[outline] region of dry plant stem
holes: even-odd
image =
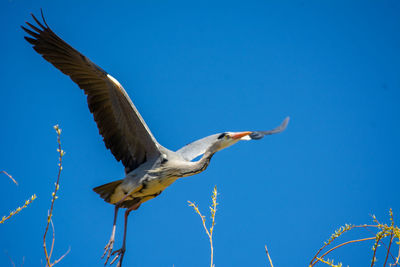
[[[271,258],[267,248],[267,245],[265,245],[265,249],[269,262],[271,267],[273,267],[272,259]]]
[[[5,221],[9,219],[13,216],[18,213],[23,209],[25,208],[30,204],[36,199],[36,194],[32,195],[30,199],[26,200],[24,205],[22,207],[18,207],[16,210],[9,212],[11,213],[7,216],[3,216],[0,220],[0,224],[4,223]],[[4,173],[6,175],[18,186],[18,182],[9,174],[5,171],[1,171],[0,173]]]
[[[24,205],[22,207],[18,207],[17,209],[10,212],[8,216],[3,216],[0,220],[0,224],[4,223],[5,221],[9,219],[13,216],[20,212],[21,210],[25,208],[30,204],[36,199],[36,194],[32,195],[30,199],[26,200]],[[4,173],[6,175],[18,186],[18,182],[9,174],[5,171],[0,171],[0,173]]]
[[[18,182],[9,174],[5,171],[1,171],[0,173],[4,173],[6,175],[18,186]]]
[[[213,243],[212,236],[209,237],[210,243],[210,255],[211,253],[210,258],[210,266],[213,267],[214,267],[213,260],[213,256],[214,252],[213,247]]]
[[[399,245],[398,257],[397,255],[396,261],[394,265],[400,265],[399,263],[400,257],[400,247]]]
[[[206,232],[206,233],[209,238],[210,243],[211,257],[211,261],[210,266],[213,267],[213,248],[212,233],[210,233],[206,225],[205,216],[202,215],[199,210],[197,206],[195,206],[195,204],[189,201],[190,204],[195,210],[201,218],[203,227]]]
[[[188,200],[189,206],[193,207],[195,211],[200,217],[202,221],[203,227],[205,229],[206,233],[209,238],[211,255],[210,263],[210,267],[214,267],[213,260],[213,232],[215,224],[215,220],[216,208],[218,204],[217,201],[217,196],[218,192],[217,191],[217,187],[215,186],[213,190],[212,199],[212,204],[210,207],[212,223],[211,224],[210,229],[207,228],[206,223],[205,216],[203,216],[198,208],[195,204]]]
[[[351,243],[361,242],[369,240],[372,240],[376,238],[377,237],[370,237],[368,238],[360,239],[356,240],[352,240],[347,242],[345,242],[331,249],[326,252],[321,256],[319,258],[323,259],[325,256],[334,250],[336,250],[338,248]],[[320,259],[316,259],[317,260],[313,262],[309,265],[311,266],[314,266],[319,260]]]
[[[327,243],[323,244],[325,245],[321,247],[317,252],[310,262],[309,266],[313,266],[315,263],[313,265],[314,260],[316,260],[320,252],[330,244],[328,241]],[[345,231],[348,231],[354,228],[358,227],[360,226],[352,226],[347,230]]]
[[[341,265],[333,265],[333,259],[332,262],[329,262],[329,260],[327,261],[321,258],[317,257],[317,261],[318,260],[330,266],[334,266],[337,267]]]
[[[373,267],[375,263],[375,259],[376,253],[379,243],[382,238],[383,237],[381,237],[376,238],[375,236],[376,242],[376,246],[374,246],[372,259],[371,262],[371,267]]]
[[[367,228],[370,227],[380,228],[379,227],[379,225],[369,225],[365,226],[354,226],[357,227],[363,227],[368,231],[373,234],[375,233],[371,230]],[[383,244],[388,251],[389,255],[391,256],[394,261],[396,261],[395,257],[394,257],[390,251],[390,248],[388,249],[388,245],[387,247],[385,243],[383,240],[380,240],[380,243]],[[389,243],[389,248],[391,244],[392,243]],[[392,242],[392,241],[393,240],[389,241]],[[393,233],[392,234],[393,236]]]
[[[25,208],[30,204],[36,199],[36,194],[32,195],[30,199],[26,200],[23,206],[19,207],[15,210],[10,212],[11,213],[7,216],[3,216],[0,221],[0,224],[4,223],[5,221],[9,219],[13,216],[20,212],[21,210]]]
[[[397,259],[396,257],[396,262],[392,265],[395,265],[393,266],[400,265],[399,261],[400,259],[400,245],[399,247],[399,251]]]
[[[50,221],[52,229],[52,242],[50,251],[49,256],[50,260],[53,252],[55,241],[55,230],[54,225],[52,219]]]
[[[389,263],[389,266],[400,266],[399,262],[400,256],[400,246],[398,246],[398,253],[397,257],[394,257],[391,251],[394,243],[400,245],[400,228],[396,226],[394,221],[392,209],[389,210],[390,218],[390,225],[380,223],[374,215],[372,215],[373,220],[376,225],[349,225],[347,224],[337,229],[325,243],[323,247],[319,249],[317,253],[311,261],[309,267],[313,267],[316,263],[321,262],[329,265],[330,266],[341,266],[341,264],[337,265],[333,265],[333,261],[326,261],[324,258],[326,255],[342,246],[352,243],[366,241],[371,240],[375,240],[375,242],[372,249],[373,253],[370,267],[374,266],[377,260],[376,258],[377,250],[380,245],[384,246],[386,250],[386,255],[383,267],[386,267],[388,263],[389,255],[393,258],[393,263]],[[352,240],[341,244],[331,249],[326,252],[321,256],[318,255],[337,238],[341,236],[344,233],[354,228],[363,228],[374,235],[373,237],[365,238],[356,240]],[[386,237],[390,238],[388,246],[386,245],[384,241]],[[372,231],[372,229],[376,229],[377,232]]]
[[[13,267],[17,267],[16,266],[14,262],[6,250],[5,253],[9,259]]]
[[[390,253],[390,250],[393,239],[394,238],[393,233],[392,233],[390,237],[389,247],[388,245],[388,247],[386,256],[385,261],[383,266],[385,267],[387,263],[388,257]]]
[[[213,253],[214,255],[213,250],[213,241],[211,236],[210,239],[210,248],[211,252],[210,252],[211,254],[210,259],[211,257],[210,262],[210,266],[213,267],[214,267],[213,260]]]
[[[211,254],[211,261],[210,266],[213,267],[214,267],[213,260],[213,240],[212,235],[213,237],[213,232],[215,224],[215,220],[216,206],[218,205],[216,201],[217,201],[217,190],[216,185],[213,190],[212,201],[213,201],[212,206],[213,207],[210,207],[212,222],[209,233],[210,246]]]
[[[57,197],[56,195],[59,188],[59,182],[61,174],[62,168],[62,157],[64,156],[64,152],[61,147],[61,129],[60,129],[57,124],[54,128],[56,130],[57,136],[58,147],[57,151],[59,154],[58,172],[57,179],[55,186],[54,192],[52,193],[52,197],[51,204],[47,219],[47,222],[44,235],[43,238],[43,245],[46,261],[46,266],[50,267],[57,263],[61,259],[69,252],[69,250],[58,260],[53,263],[55,264],[51,264],[50,260],[51,254],[51,252],[49,257],[49,254],[47,250],[46,239],[46,238],[53,212],[54,204],[55,200]],[[53,245],[54,243],[54,238],[53,240]]]
[[[59,262],[70,252],[71,248],[69,247],[67,251],[65,252],[67,253],[65,253],[58,259],[53,262],[52,266],[53,266]]]
[[[368,228],[380,228],[380,225],[372,225],[365,224],[361,225],[352,225],[346,230],[342,232],[342,234],[355,228],[363,228],[367,230],[372,233],[374,233]],[[309,266],[313,266],[319,261],[315,259],[317,259],[320,252],[330,244],[331,243],[327,243],[319,249],[313,258],[310,262]],[[392,254],[390,253],[393,259],[394,258]],[[374,220],[378,223],[379,223],[376,219]],[[328,252],[330,252],[335,249],[333,249]],[[322,256],[318,258],[323,258],[323,256]],[[386,245],[381,241],[382,244]],[[399,252],[400,254],[400,249]]]

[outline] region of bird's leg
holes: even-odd
[[[117,250],[112,253],[112,255],[117,254],[114,259],[110,262],[110,266],[112,264],[119,258],[119,259],[118,263],[116,267],[121,267],[124,255],[126,248],[126,242],[127,226],[129,213],[133,210],[136,210],[140,205],[140,203],[138,203],[133,206],[127,209],[125,213],[124,229],[123,244],[121,248],[122,249]]]
[[[107,244],[104,249],[104,252],[101,258],[105,258],[104,257],[107,253],[107,257],[104,265],[106,265],[111,255],[113,249],[114,241],[115,243],[115,238],[116,224],[119,207],[118,203],[116,206],[115,204],[115,209],[114,216],[112,232],[109,242]]]
[[[105,247],[104,250],[104,252],[101,258],[105,258],[104,257],[107,253],[107,259],[106,257],[105,265],[106,265],[109,259],[112,254],[115,241],[116,222],[117,220],[118,211],[121,205],[127,198],[130,194],[131,193],[127,194],[119,201],[115,204],[115,209],[114,216],[112,233],[109,241]]]

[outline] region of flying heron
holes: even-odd
[[[137,210],[141,204],[156,197],[175,181],[179,178],[198,174],[207,168],[213,155],[218,151],[234,144],[241,140],[261,139],[265,136],[281,132],[285,129],[289,120],[288,116],[277,128],[267,131],[225,132],[211,135],[193,142],[174,152],[164,147],[158,143],[126,92],[119,82],[109,74],[60,38],[52,31],[46,22],[42,13],[42,23],[32,14],[37,26],[26,22],[31,29],[21,27],[31,37],[24,37],[42,57],[72,79],[85,92],[90,111],[93,115],[106,146],[112,153],[117,161],[122,161],[125,168],[125,178],[99,186],[93,189],[97,193],[107,202],[115,206],[112,232],[111,237],[104,250],[103,258],[106,254],[106,265],[111,255],[117,254],[110,264],[119,259],[117,266],[121,266],[125,251],[128,215],[133,210]],[[126,208],[124,220],[124,232],[122,248],[113,250],[115,238],[116,221],[119,208]],[[195,159],[200,156],[199,160]]]

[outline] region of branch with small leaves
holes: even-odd
[[[212,197],[212,205],[208,208],[210,208],[211,218],[211,225],[208,230],[208,228],[207,228],[205,216],[202,215],[198,207],[194,202],[188,201],[189,205],[190,206],[191,206],[200,217],[202,221],[203,227],[206,233],[209,238],[211,255],[210,263],[210,267],[214,267],[213,260],[214,249],[213,246],[213,234],[215,223],[215,216],[217,209],[217,204],[218,206],[217,199],[218,192],[217,191],[217,187],[215,186],[213,190]]]
[[[0,219],[0,224],[4,223],[5,221],[9,219],[13,216],[18,213],[23,209],[25,208],[30,204],[37,198],[35,194],[33,195],[32,195],[30,199],[26,200],[24,205],[10,212],[11,213],[7,216],[3,216],[1,220]]]
[[[389,266],[400,266],[399,262],[400,256],[400,231],[399,227],[395,225],[393,215],[392,209],[389,210],[390,220],[390,225],[380,223],[373,214],[372,218],[375,224],[371,225],[346,225],[341,227],[337,230],[332,235],[317,252],[310,262],[309,266],[311,267],[320,262],[324,263],[330,266],[338,267],[343,265],[340,263],[335,265],[332,260],[326,260],[323,258],[333,251],[339,248],[349,244],[375,240],[375,242],[372,248],[373,252],[371,263],[371,267],[375,266],[376,260],[376,253],[378,248],[381,244],[385,245],[386,249],[386,254],[385,261],[383,267],[387,266],[388,260],[390,255],[393,261]],[[357,228],[361,228],[366,229],[370,231],[375,230],[374,235],[375,236],[348,241],[340,244],[328,250],[320,256],[319,255],[322,251],[330,245],[335,240],[343,234],[351,230]],[[394,257],[391,252],[393,242],[396,238],[399,246],[398,256]],[[383,241],[383,240],[389,236],[389,244],[387,247]]]
[[[59,262],[69,253],[70,249],[63,255],[52,263],[51,258],[54,246],[55,240],[55,236],[54,225],[52,221],[53,210],[54,208],[54,203],[57,198],[57,193],[59,189],[59,183],[61,175],[62,167],[62,159],[65,154],[66,153],[62,150],[61,143],[61,130],[58,125],[55,125],[54,128],[57,134],[57,138],[58,146],[57,151],[59,155],[58,172],[57,180],[55,184],[55,188],[52,194],[51,204],[50,209],[48,213],[47,220],[47,224],[45,230],[45,232],[43,238],[43,245],[46,261],[46,267],[51,267],[58,263]],[[48,253],[47,247],[46,238],[50,224],[52,227],[53,233],[50,253]]]
[[[18,213],[23,209],[25,208],[30,204],[37,198],[35,194],[33,195],[32,195],[30,199],[26,200],[23,206],[19,207],[16,209],[10,212],[8,216],[3,216],[1,220],[0,219],[0,224],[3,224],[6,220],[10,219],[10,218]],[[5,171],[1,171],[0,173],[4,173],[7,176],[18,186],[18,182],[9,174]]]

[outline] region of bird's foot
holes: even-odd
[[[121,247],[123,248],[116,250],[111,253],[111,255],[117,254],[114,258],[110,263],[111,266],[119,257],[119,260],[116,267],[120,267],[122,266],[122,262],[124,255],[125,251],[125,247]]]
[[[112,236],[107,244],[104,248],[104,252],[101,258],[105,258],[103,257],[107,254],[106,260],[104,264],[105,265],[106,265],[110,257],[110,256],[114,254],[113,249],[113,245],[114,247],[115,240],[114,236]]]

